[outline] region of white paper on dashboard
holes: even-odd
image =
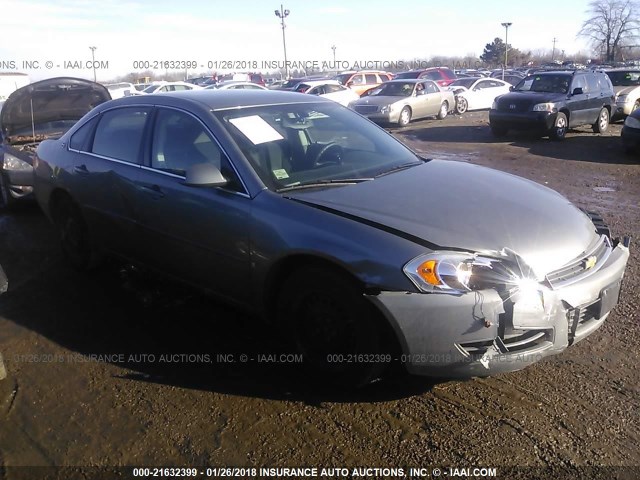
[[[237,128],[255,145],[283,139],[283,136],[278,133],[274,128],[258,115],[253,115],[251,116],[235,118],[228,120]]]

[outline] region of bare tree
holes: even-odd
[[[585,21],[578,35],[590,38],[595,48],[602,53],[605,61],[613,61],[620,56],[620,48],[626,44],[632,43],[637,39],[640,27],[640,7],[637,0],[593,0],[589,5],[587,13],[590,17]]]

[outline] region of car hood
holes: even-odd
[[[545,103],[549,102],[552,103],[564,101],[568,98],[566,93],[531,92],[523,92],[515,91],[501,95],[495,99],[502,103],[513,102],[534,104],[539,103]]]
[[[397,102],[403,102],[412,97],[386,96],[376,95],[374,96],[369,96],[362,98],[354,103],[356,105],[373,105],[380,106],[389,105],[393,104]]]
[[[44,135],[49,130],[61,131],[59,127],[55,122],[66,125],[62,128],[66,131],[71,126],[73,121],[77,121],[96,106],[111,99],[109,92],[104,86],[87,80],[67,77],[59,77],[32,83],[15,91],[7,98],[0,113],[0,127],[4,138],[20,135],[31,135],[33,126],[37,134]]]
[[[616,95],[623,95],[621,94],[627,95],[634,91],[636,89],[639,94],[640,92],[640,87],[636,86],[614,86],[614,91]]]
[[[524,259],[539,278],[578,257],[598,238],[595,228],[588,217],[559,193],[536,183],[510,174],[463,162],[431,160],[425,164],[350,186],[288,192],[287,197],[397,234],[433,249],[454,249],[490,253],[510,249]]]

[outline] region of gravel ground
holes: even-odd
[[[259,354],[287,352],[287,344],[275,333],[239,312],[188,292],[161,296],[148,306],[153,289],[135,283],[112,266],[94,275],[82,275],[68,268],[61,257],[54,232],[37,208],[29,205],[13,213],[0,213],[0,262],[10,280],[9,292],[0,298],[0,351],[4,356],[9,378],[0,381],[0,479],[11,479],[20,473],[10,466],[84,465],[89,466],[137,465],[232,466],[405,467],[441,467],[449,477],[456,474],[448,468],[497,467],[498,478],[539,477],[554,470],[554,478],[595,478],[600,470],[588,470],[591,466],[637,467],[606,472],[609,477],[640,477],[640,338],[640,261],[634,243],[620,302],[603,327],[585,341],[524,371],[481,379],[433,382],[401,376],[355,393],[320,391],[298,382],[290,364],[274,363]],[[516,133],[498,141],[491,137],[486,111],[417,122],[403,129],[392,129],[395,135],[426,156],[481,164],[519,175],[556,189],[578,205],[601,212],[615,234],[640,238],[640,158],[623,155],[619,139],[620,125],[614,125],[606,135],[596,135],[585,129],[572,130],[561,144]],[[224,363],[215,352],[250,355],[247,363]],[[541,467],[537,470],[506,471],[516,466]]]

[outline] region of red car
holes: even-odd
[[[450,69],[446,67],[430,67],[432,68],[421,69],[402,72],[396,75],[394,79],[427,79],[435,81],[439,86],[444,87],[448,85],[458,78],[456,74]]]

